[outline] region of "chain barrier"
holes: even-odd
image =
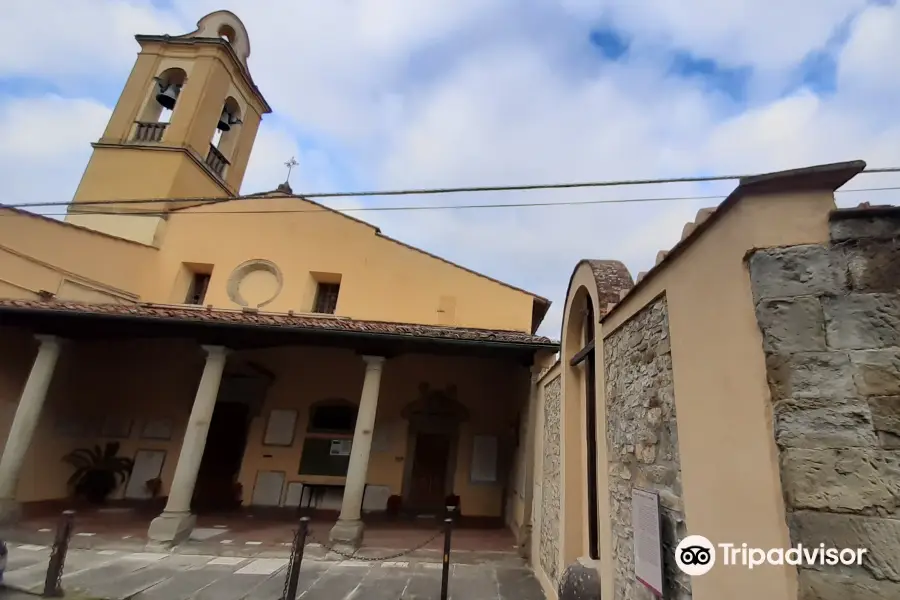
[[[46,598],[56,598],[64,596],[62,588],[62,580],[66,557],[74,526],[74,511],[66,510],[62,514],[57,526],[45,580],[42,596]]]
[[[388,561],[408,555],[420,550],[444,534],[444,529],[441,528],[429,538],[422,543],[412,548],[403,550],[397,553],[384,556],[372,557],[356,556],[357,550],[350,554],[342,552],[315,537],[313,534],[309,534],[310,540],[323,546],[328,552],[332,552],[343,558],[368,562],[375,562]]]
[[[453,514],[455,507],[447,506],[449,517],[444,519],[441,528],[422,542],[413,547],[389,555],[373,557],[358,556],[359,549],[349,553],[342,552],[315,537],[309,530],[309,517],[302,517],[295,532],[291,553],[287,567],[287,572],[281,600],[295,600],[298,586],[300,570],[303,558],[304,550],[307,540],[319,544],[329,552],[336,554],[342,558],[374,563],[396,559],[409,555],[424,548],[443,535],[444,539],[442,558],[442,570],[440,600],[446,600],[448,596],[451,542],[451,535],[454,521]]]

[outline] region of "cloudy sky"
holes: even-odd
[[[856,0],[265,0],[32,0],[0,5],[0,202],[19,203],[69,200],[139,50],[133,34],[181,34],[192,30],[200,16],[224,7],[237,13],[251,34],[253,76],[274,109],[261,128],[242,193],[273,189],[285,176],[284,161],[295,155],[300,165],[290,180],[296,192],[517,184],[755,173],[860,158],[873,167],[900,167],[900,9],[893,2]],[[381,227],[385,233],[552,299],[555,304],[541,332],[557,338],[565,287],[574,264],[583,257],[622,259],[634,274],[651,266],[657,251],[672,246],[700,207],[717,205],[717,197],[696,200],[606,205],[352,213]],[[544,202],[727,194],[734,183],[657,185],[568,191],[517,192],[330,201],[334,207]],[[839,194],[839,204],[899,203],[891,191]],[[847,187],[900,186],[900,175],[867,175]]]

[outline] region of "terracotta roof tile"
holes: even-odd
[[[39,310],[137,318],[193,321],[214,324],[254,325],[305,330],[353,332],[363,334],[378,334],[438,340],[454,340],[531,345],[553,345],[557,343],[548,338],[515,331],[398,323],[360,320],[338,317],[243,311],[172,305],[144,304],[99,304],[50,300],[0,299],[0,313],[11,310]]]

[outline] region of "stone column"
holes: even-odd
[[[361,519],[361,508],[365,487],[374,425],[384,358],[375,356],[363,356],[366,368],[346,478],[340,516],[330,533],[330,540],[333,544],[357,549],[362,541],[363,527]]]
[[[537,383],[543,367],[536,363],[530,369],[530,379],[528,403],[526,413],[527,417],[526,436],[524,442],[523,460],[525,461],[524,494],[523,500],[524,504],[523,518],[518,537],[519,552],[524,559],[530,556],[533,523],[534,485],[534,474],[535,464],[539,458],[536,454],[536,439],[540,433],[535,429],[538,422],[539,395],[540,389]]]
[[[52,336],[37,335],[40,346],[20,397],[0,462],[0,522],[7,523],[17,520],[20,515],[20,506],[16,500],[16,495],[20,473],[43,407],[61,349],[61,340]]]
[[[211,421],[228,352],[226,348],[219,346],[204,346],[207,356],[205,365],[195,397],[169,493],[166,506],[162,514],[151,522],[148,532],[149,539],[160,544],[169,545],[179,544],[188,538],[195,524],[195,516],[190,513],[190,505]]]

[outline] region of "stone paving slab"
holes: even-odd
[[[204,540],[192,540],[166,551],[174,554],[228,556],[251,558],[289,558],[291,549],[290,544],[265,545],[250,545],[229,540],[208,539]],[[100,550],[137,553],[162,551],[141,537],[98,535],[75,535],[70,542],[70,548],[82,550]],[[487,561],[513,566],[522,564],[515,552],[491,550],[454,550],[454,562],[462,564],[481,564]],[[52,543],[54,533],[49,530],[35,530],[19,527],[0,527],[0,538],[10,543],[48,547]],[[305,553],[308,558],[342,561],[343,557],[330,552],[311,537],[305,547]],[[407,560],[441,562],[442,551],[434,549],[421,549],[394,560],[401,561]],[[362,558],[376,558],[396,554],[397,548],[363,547],[355,556]]]
[[[89,598],[117,600],[280,600],[288,568],[285,560],[270,558],[219,557],[208,555],[73,549],[68,553],[62,587],[69,593],[77,593]],[[437,600],[440,594],[441,564],[404,558],[385,562],[350,560],[334,561],[305,558],[300,573],[297,599],[302,600]],[[452,564],[450,573],[449,600],[545,600],[539,585],[522,561],[515,566],[501,562],[487,562],[480,565]],[[0,598],[17,598],[16,591],[38,593],[42,590],[49,554],[47,547],[11,544],[5,582],[8,589]]]

